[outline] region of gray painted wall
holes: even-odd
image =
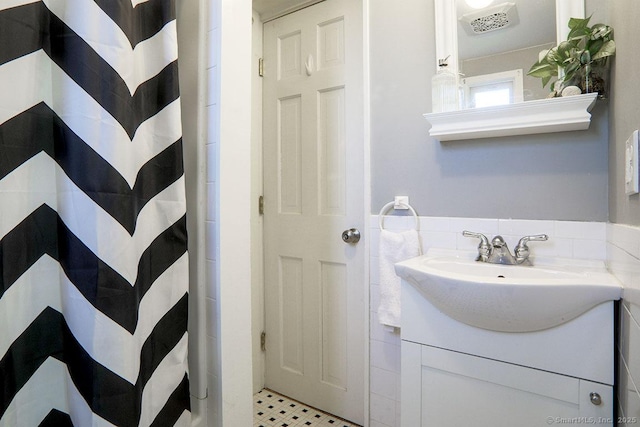
[[[393,195],[409,195],[411,204],[420,215],[433,216],[606,221],[608,217],[608,117],[606,103],[599,103],[594,111],[590,130],[542,135],[441,143],[428,137],[428,124],[421,114],[431,111],[430,81],[436,67],[433,21],[434,15],[433,2],[421,0],[405,0],[397,2],[370,0],[371,117],[372,213],[377,214],[382,206],[393,199]],[[626,0],[627,7],[637,9],[632,0]]]
[[[609,2],[609,23],[614,27],[617,52],[612,69],[612,94],[609,103],[610,118],[609,141],[609,166],[610,194],[609,203],[610,221],[616,223],[640,226],[640,197],[636,195],[630,197],[625,195],[624,184],[624,158],[625,142],[632,132],[640,127],[640,85],[636,80],[640,63],[640,54],[638,50],[638,36],[637,23],[640,18],[640,3],[636,0],[617,0]]]

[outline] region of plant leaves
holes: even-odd
[[[581,28],[587,27],[589,22],[591,18],[591,16],[584,18],[573,18],[573,17],[569,19],[568,26],[570,29]]]
[[[591,32],[591,38],[592,40],[601,39],[608,39],[608,38],[611,34],[613,30],[610,26],[603,24],[599,23],[601,24],[596,24],[592,27]]]
[[[547,55],[550,49],[545,49],[541,51],[540,50],[538,57],[538,62],[544,61],[543,60]]]
[[[562,41],[555,49],[554,53],[558,56],[552,60],[556,61],[555,62],[559,63],[565,59],[572,56],[571,52],[577,48],[576,44],[571,41]],[[553,48],[550,50],[554,50]]]
[[[538,61],[530,69],[527,74],[533,77],[541,78],[542,82],[542,87],[545,87],[551,78],[558,75],[558,68],[556,65],[552,64],[542,61]]]
[[[593,63],[595,61],[604,61],[609,56],[615,55],[616,48],[613,39],[613,28],[604,24],[596,24],[589,28],[590,16],[586,18],[570,18],[568,23],[569,33],[566,41],[562,41],[555,47],[540,52],[536,63],[532,65],[527,75],[541,78],[543,87],[547,85],[553,76],[559,76],[559,69],[562,69],[562,81],[569,82],[577,77],[584,65]]]
[[[564,67],[565,76],[573,75],[579,68],[580,70],[581,65],[578,61],[575,61],[568,63],[566,67]]]
[[[546,64],[536,63],[530,69],[527,74],[531,76],[541,78],[545,76],[553,76],[557,75],[557,67],[551,64]]]
[[[575,37],[583,37],[590,34],[590,29],[588,26],[589,21],[591,18],[591,16],[583,19],[579,18],[570,18],[568,25],[570,30],[568,35],[568,39],[571,39]]]
[[[616,52],[616,48],[615,43],[613,40],[609,40],[603,44],[601,48],[596,54],[592,55],[592,59],[593,61],[611,56],[614,56]]]
[[[589,52],[591,57],[595,56],[602,48],[605,43],[606,42],[602,39],[598,39],[596,40],[592,40],[588,43],[587,48]]]

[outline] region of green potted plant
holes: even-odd
[[[563,90],[570,86],[578,87],[581,93],[598,92],[600,98],[606,97],[609,65],[608,61],[609,57],[614,56],[616,49],[613,37],[613,28],[604,24],[596,24],[589,27],[590,17],[582,19],[570,18],[568,25],[570,30],[566,41],[561,42],[558,46],[540,52],[539,59],[529,70],[528,75],[541,78],[543,87],[547,85],[553,77],[559,77],[557,81],[553,84],[551,96],[560,96]],[[576,94],[578,89],[573,88],[569,93]],[[560,76],[558,70],[562,70]]]

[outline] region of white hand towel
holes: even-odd
[[[421,255],[421,250],[418,231],[412,230],[397,233],[381,229],[379,247],[379,260],[380,304],[378,310],[379,320],[381,324],[396,327],[400,327],[400,317],[401,313],[400,304],[400,283],[401,279],[395,274],[394,264]]]

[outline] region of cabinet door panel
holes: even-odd
[[[412,362],[413,366],[402,366],[403,379],[408,378],[404,373],[412,373],[414,377],[402,390],[403,407],[412,410],[406,415],[412,426],[433,427],[463,426],[486,427],[541,427],[553,424],[569,423],[580,425],[613,425],[606,421],[612,417],[612,387],[575,378],[465,354],[422,345],[421,350],[421,361],[418,369],[417,357],[403,358],[403,362]],[[420,407],[404,404],[405,396],[415,396],[420,399]],[[599,393],[602,403],[595,406],[588,397],[591,392]],[[405,427],[405,415],[404,410],[401,418]]]

